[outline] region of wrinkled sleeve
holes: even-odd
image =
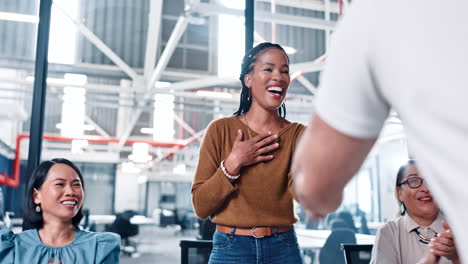
[[[194,210],[198,217],[204,219],[214,214],[225,203],[227,198],[237,189],[224,174],[220,168],[221,156],[221,147],[226,143],[221,141],[224,138],[222,128],[218,127],[220,126],[219,120],[211,123],[208,127],[201,145],[198,163],[192,187],[192,199]]]
[[[7,228],[4,228],[0,230],[0,263],[5,264],[9,264],[14,262],[14,254],[15,240],[16,236],[11,230]]]
[[[95,263],[100,264],[116,264],[120,263],[120,236],[116,234],[112,233],[100,233],[98,239],[97,251],[96,255],[96,259]]]
[[[386,98],[382,93],[376,74],[375,55],[373,40],[377,30],[370,21],[375,21],[375,0],[361,0],[353,4],[338,26],[333,38],[326,66],[321,76],[320,87],[316,102],[316,111],[322,120],[343,134],[359,138],[376,138],[380,131],[389,113],[390,106]]]

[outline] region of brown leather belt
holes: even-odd
[[[275,229],[276,229],[276,233],[280,233],[290,231],[288,230],[294,229],[292,225],[288,226],[280,226],[276,228],[275,227],[263,227],[241,228],[237,228],[236,226],[234,234],[237,235],[248,236],[252,236],[258,238],[270,236],[274,234],[275,234]],[[216,230],[223,233],[230,234],[233,227],[226,226],[217,224],[219,225],[216,226]]]

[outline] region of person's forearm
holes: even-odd
[[[335,186],[331,186],[328,181],[321,181],[316,179],[320,178],[311,174],[298,174],[296,180],[295,179],[296,194],[300,203],[307,209],[312,210],[315,216],[319,216],[324,217],[329,213],[334,211],[338,208],[341,203],[342,197],[342,190],[341,190]]]
[[[342,198],[342,193],[345,185],[358,170],[370,149],[375,141],[375,139],[361,139],[350,137],[341,133],[328,125],[317,116],[314,116],[311,127],[307,128],[299,143],[294,158],[292,172],[295,178],[296,192],[300,200],[306,208],[320,215],[325,215],[337,209],[341,202]]]

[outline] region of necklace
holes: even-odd
[[[431,240],[431,238],[429,238],[421,234],[417,229],[417,228],[415,229],[414,230],[420,239],[418,240],[422,243],[425,244],[429,244],[429,243]],[[434,235],[437,236],[437,233]]]

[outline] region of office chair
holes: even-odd
[[[341,252],[341,243],[355,244],[356,242],[355,232],[348,228],[335,228],[331,233],[319,253],[319,264],[345,264],[344,258]]]
[[[368,264],[370,263],[373,244],[348,244],[342,243],[341,246],[345,259],[345,263],[348,264]]]

